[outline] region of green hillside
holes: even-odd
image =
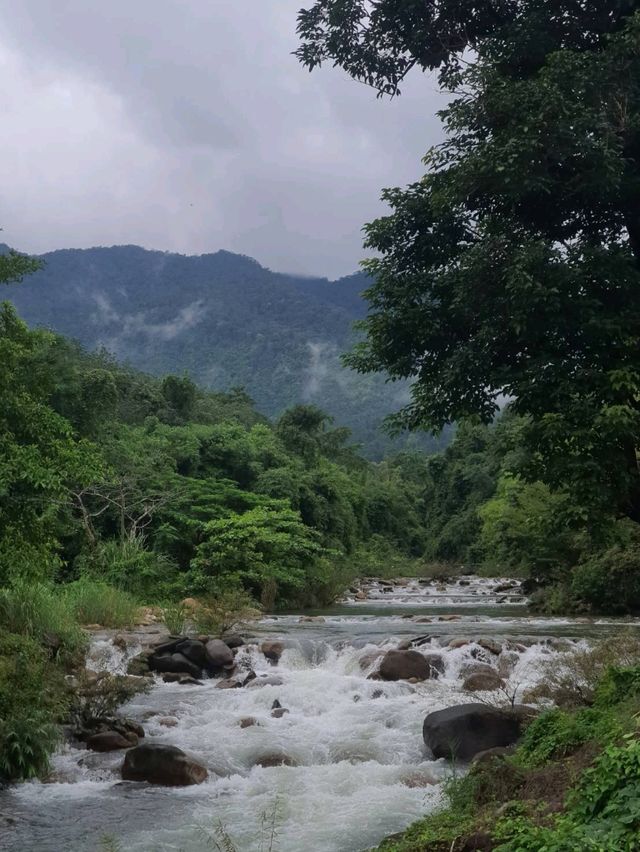
[[[223,251],[207,255],[189,256],[145,250],[134,245],[83,250],[69,249],[42,255],[46,266],[10,294],[21,315],[32,325],[42,325],[74,338],[90,349],[102,347],[136,367],[156,375],[187,372],[201,385],[220,391],[243,385],[261,412],[274,417],[291,405],[302,402],[317,404],[353,431],[353,436],[370,457],[379,457],[390,449],[409,445],[429,450],[437,448],[443,442],[422,434],[392,442],[379,428],[383,417],[408,399],[405,384],[387,384],[382,376],[361,376],[340,366],[340,355],[353,341],[352,324],[366,313],[360,294],[367,284],[366,275],[356,274],[333,282],[274,273],[250,258]]]

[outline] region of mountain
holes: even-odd
[[[45,326],[77,340],[89,349],[104,347],[120,359],[153,374],[188,372],[198,383],[216,390],[243,385],[266,415],[275,416],[290,405],[301,402],[315,403],[353,431],[353,437],[373,459],[391,450],[409,446],[435,450],[444,441],[423,434],[392,440],[379,429],[384,417],[408,399],[407,385],[386,383],[383,376],[361,376],[342,367],[338,356],[354,341],[353,322],[365,315],[366,307],[360,295],[368,281],[362,272],[336,281],[274,273],[251,258],[223,251],[195,257],[149,250],[132,245],[82,249],[65,249],[42,255],[45,268],[7,292],[24,319],[31,324]]]

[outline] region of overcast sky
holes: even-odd
[[[295,19],[301,0],[0,0],[0,225],[5,229],[0,240],[26,251],[41,252],[57,248],[130,243],[194,254],[225,249],[250,255],[274,270],[336,276],[354,271],[363,255],[361,225],[382,211],[380,188],[404,184],[422,175],[421,158],[440,133],[435,111],[442,103],[433,80],[418,74],[408,82],[401,99],[377,100],[373,91],[329,67],[308,74],[290,53],[296,46]]]

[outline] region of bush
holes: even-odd
[[[577,565],[572,572],[571,583],[571,591],[574,597],[594,611],[624,614],[640,612],[640,542],[630,541],[625,544],[617,544],[598,555],[594,555]]]
[[[195,609],[193,613],[195,623],[198,630],[203,633],[222,634],[239,622],[254,619],[261,614],[257,603],[247,592],[239,588],[231,588],[212,598],[206,598],[202,600],[202,605]]]
[[[183,635],[188,613],[187,607],[182,603],[167,603],[162,606],[162,617],[165,625],[171,635],[178,636]]]
[[[106,627],[126,627],[135,622],[138,610],[138,604],[128,593],[101,582],[84,578],[64,586],[64,597],[75,617],[83,624],[99,624]]]
[[[46,646],[61,659],[68,661],[77,657],[86,645],[86,637],[79,625],[69,601],[56,590],[47,585],[17,582],[13,585],[0,591],[0,624],[6,632],[33,638],[40,644]]]
[[[172,592],[178,572],[177,565],[166,555],[145,549],[143,542],[139,537],[122,541],[110,540],[99,543],[96,551],[90,554],[86,553],[77,559],[75,565],[80,575],[105,582],[119,589],[126,591],[147,603],[169,597]]]
[[[18,780],[36,777],[46,772],[49,766],[49,757],[59,741],[57,723],[64,713],[67,705],[67,694],[61,672],[55,665],[51,665],[47,651],[34,639],[24,635],[0,633],[0,778],[7,780]]]
[[[93,720],[111,716],[116,712],[119,706],[130,700],[137,694],[148,691],[152,684],[145,678],[133,678],[129,676],[111,674],[103,671],[96,677],[90,678],[85,675],[80,677],[78,685],[73,695],[69,716],[76,729],[80,730]]]

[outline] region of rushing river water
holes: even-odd
[[[143,723],[149,740],[178,746],[209,767],[209,779],[202,785],[184,788],[164,788],[119,781],[123,752],[100,754],[69,746],[55,758],[53,777],[48,783],[30,782],[0,793],[0,850],[12,852],[100,852],[105,834],[118,839],[122,852],[194,852],[223,848],[221,824],[238,852],[359,852],[377,844],[384,836],[402,829],[441,802],[442,782],[452,770],[444,761],[432,761],[425,752],[421,734],[423,718],[431,711],[478,698],[461,691],[460,668],[472,661],[490,661],[523,690],[541,680],[541,667],[553,655],[628,627],[636,629],[639,621],[535,618],[528,616],[523,599],[516,592],[495,592],[505,581],[469,579],[442,586],[414,581],[404,586],[371,585],[365,600],[350,599],[321,613],[325,622],[300,620],[300,614],[266,618],[245,633],[249,638],[283,638],[286,648],[277,668],[270,665],[255,644],[240,650],[238,659],[261,675],[276,676],[281,682],[239,689],[218,689],[213,679],[201,686],[156,683],[150,693],[136,698],[122,712]],[[446,666],[444,676],[418,684],[384,683],[366,678],[376,668],[375,654],[408,639],[418,639],[421,652],[441,652]],[[127,657],[140,650],[134,646],[122,653],[105,633],[94,640],[90,666],[124,671]],[[497,640],[504,650],[497,658],[474,641],[483,637]],[[292,765],[264,768],[255,762],[274,755],[285,756]],[[274,700],[290,711],[280,718],[270,716]],[[239,720],[252,716],[258,724],[243,728]],[[469,640],[463,647],[448,647],[455,638]]]

